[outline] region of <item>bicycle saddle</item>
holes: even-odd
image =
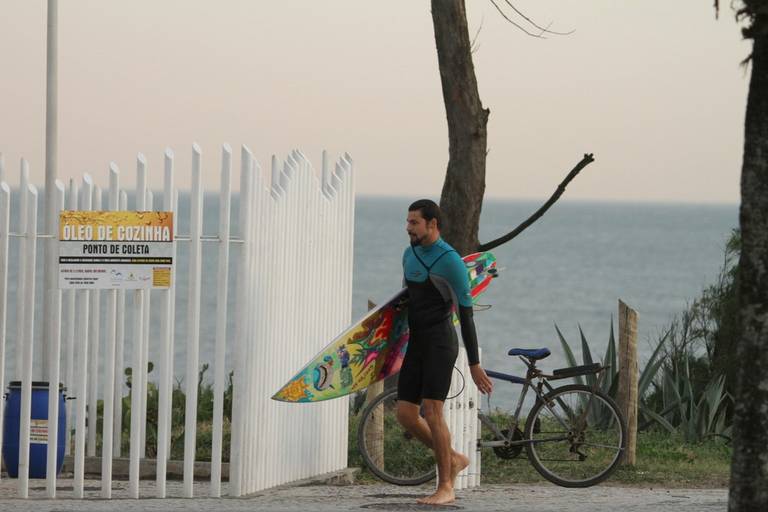
[[[508,355],[513,356],[523,356],[533,360],[543,359],[549,356],[551,353],[548,348],[532,349],[526,349],[514,348],[509,350]]]

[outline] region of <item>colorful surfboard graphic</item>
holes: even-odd
[[[315,357],[273,396],[274,400],[289,402],[316,402],[341,397],[365,388],[375,382],[399,372],[409,339],[406,289],[403,289],[344,331]],[[485,290],[496,275],[496,259],[490,252],[472,254],[462,258],[467,266],[473,301]],[[454,323],[459,321],[454,314]]]

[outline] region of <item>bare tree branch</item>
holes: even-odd
[[[510,23],[517,28],[526,34],[532,37],[540,38],[544,38],[543,36],[535,34],[530,32],[507,16],[502,9],[498,6],[494,0],[490,0],[490,1],[503,17]]]
[[[475,45],[482,29],[483,27],[484,21],[484,17],[482,17],[481,20],[480,24],[470,44],[470,53],[473,54],[479,49],[479,43],[476,47]]]
[[[540,218],[563,194],[567,186],[579,173],[582,169],[594,161],[593,154],[585,154],[581,161],[575,166],[558,186],[556,190],[550,198],[532,215],[511,232],[495,240],[478,246],[477,251],[482,252],[491,250],[511,240],[521,233]]]
[[[549,26],[551,26],[551,22],[546,28],[540,26],[518,9],[508,0],[504,0],[507,5],[513,10],[521,17],[527,21],[533,26],[538,29],[542,31],[542,33],[547,33],[557,35],[569,35],[575,32],[575,29],[565,33],[563,33],[549,30]]]

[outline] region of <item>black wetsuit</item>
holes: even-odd
[[[449,390],[454,366],[458,353],[458,343],[452,319],[453,306],[457,304],[463,339],[471,366],[479,362],[477,339],[472,314],[472,305],[467,268],[458,253],[442,239],[438,239],[435,243],[429,246],[408,247],[403,256],[403,268],[409,298],[408,302],[410,339],[399,377],[398,386],[398,399],[418,404],[424,399],[445,400]]]

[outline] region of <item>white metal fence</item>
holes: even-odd
[[[315,173],[307,158],[296,150],[281,163],[273,156],[270,176],[265,176],[246,146],[241,149],[237,239],[233,236],[231,180],[232,155],[229,146],[223,146],[220,178],[218,234],[202,233],[205,218],[200,149],[195,144],[192,151],[192,185],[189,208],[189,234],[175,236],[188,261],[186,275],[176,266],[173,286],[167,290],[127,291],[43,290],[48,314],[41,318],[37,255],[46,247],[45,265],[57,265],[57,240],[37,234],[38,192],[29,182],[27,162],[22,161],[15,233],[11,233],[11,192],[4,180],[0,156],[0,384],[13,379],[22,380],[22,399],[18,496],[29,496],[28,467],[31,388],[34,360],[47,357],[51,383],[62,381],[76,398],[67,410],[67,453],[74,444],[74,496],[84,497],[84,456],[97,454],[97,399],[103,398],[103,427],[101,431],[102,497],[111,498],[112,460],[122,454],[124,367],[131,366],[131,413],[129,486],[131,496],[139,498],[139,463],[147,454],[148,362],[154,353],[158,396],[156,432],[156,496],[164,498],[172,427],[172,396],[174,375],[182,375],[186,397],[184,435],[184,496],[192,496],[197,432],[198,379],[201,347],[212,350],[214,373],[210,496],[221,495],[221,465],[224,442],[224,398],[228,352],[234,367],[230,453],[230,495],[239,495],[347,466],[347,399],[299,406],[272,402],[269,397],[292,373],[350,321],[354,203],[351,157],[345,154],[332,168],[324,153],[320,176]],[[127,210],[128,192],[119,186],[120,171],[114,164],[109,167],[109,185],[104,194],[87,173],[80,184],[56,182],[54,209]],[[176,211],[175,229],[180,223],[178,191],[174,185],[174,154],[165,152],[162,202],[155,203],[147,185],[148,167],[143,155],[138,157],[133,209]],[[56,496],[55,464],[58,400],[49,400],[47,496]],[[44,321],[51,336],[47,354],[35,354],[34,331]],[[186,371],[173,370],[175,355],[181,351],[186,355]],[[16,329],[8,329],[8,304],[15,304]],[[16,351],[6,376],[5,348],[12,344]],[[201,336],[201,324],[216,325],[212,336]],[[186,305],[179,322],[175,305]],[[3,417],[0,413],[0,443],[2,447]],[[50,396],[59,394],[54,384]],[[10,287],[9,274],[16,276]]]
[[[233,496],[251,492],[285,482],[344,468],[347,464],[347,420],[348,402],[346,398],[323,403],[298,405],[270,401],[271,393],[257,393],[253,390],[276,390],[302,365],[350,322],[352,287],[352,243],[354,207],[350,160],[343,156],[332,171],[324,157],[321,179],[312,172],[308,160],[295,151],[281,167],[272,159],[272,187],[264,187],[261,173],[255,173],[256,183],[241,183],[241,188],[254,192],[245,203],[253,206],[253,211],[245,210],[247,235],[245,241],[250,268],[238,299],[240,305],[251,304],[250,313],[243,313],[237,337],[243,357],[236,359],[234,401],[244,405],[233,410],[230,486]]]

